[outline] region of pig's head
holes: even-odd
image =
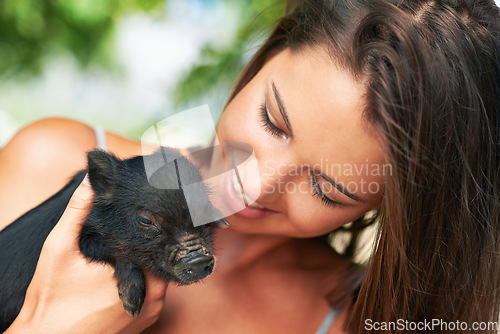
[[[189,284],[204,278],[212,272],[214,264],[213,243],[213,225],[227,223],[224,219],[195,227],[192,218],[193,210],[199,215],[210,217],[221,216],[217,209],[213,207],[209,199],[209,191],[204,183],[197,168],[174,150],[164,148],[154,154],[167,154],[169,159],[176,158],[175,167],[172,161],[157,169],[147,180],[144,164],[144,157],[140,156],[126,160],[121,160],[103,151],[92,151],[88,153],[88,171],[89,179],[95,193],[95,197],[92,217],[100,217],[91,222],[109,248],[110,262],[123,259],[135,265],[179,284]],[[183,176],[181,185],[188,183],[195,186],[189,186],[189,209],[183,188],[171,187],[179,182],[179,168]]]

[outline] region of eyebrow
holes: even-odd
[[[276,87],[274,82],[272,82],[272,87],[273,91],[279,110],[281,114],[290,137],[293,138],[293,133],[291,125],[289,121],[287,112],[286,111],[280,95]]]
[[[332,184],[335,188],[348,197],[356,201],[361,202],[365,202],[365,201],[355,194],[350,192],[345,188],[326,175],[320,172],[318,173],[328,182]]]

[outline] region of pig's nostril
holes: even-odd
[[[202,249],[202,247],[200,246],[197,247],[192,249],[191,248],[188,252],[188,254],[191,253],[196,252]]]
[[[198,256],[188,259],[185,263],[193,265],[201,265],[213,261],[213,256],[199,255]]]
[[[175,266],[174,271],[178,273],[177,277],[186,283],[193,282],[202,279],[211,274],[214,264],[214,260],[213,256],[209,255],[201,254],[199,252],[196,254],[191,254],[191,256],[187,256],[180,260],[178,264]]]

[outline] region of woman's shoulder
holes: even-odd
[[[9,142],[0,152],[0,157],[7,156],[22,165],[28,164],[32,168],[43,167],[48,164],[52,166],[56,162],[66,162],[77,168],[81,168],[85,167],[86,159],[86,152],[98,147],[98,139],[96,135],[96,128],[89,125],[83,122],[66,118],[46,118],[35,121],[27,125],[17,132]],[[107,145],[106,149],[120,158],[125,158],[141,154],[142,152],[142,147],[140,142],[109,131],[103,131]]]
[[[51,117],[38,120],[27,125],[18,132],[7,145],[14,146],[23,150],[23,152],[35,153],[39,152],[38,148],[42,148],[46,151],[61,152],[74,151],[80,155],[84,152],[97,147],[96,127],[90,125],[80,121],[67,118],[57,117]],[[122,158],[138,155],[142,153],[142,147],[140,141],[125,137],[113,132],[105,131],[107,150]]]
[[[26,163],[38,162],[35,164],[31,164],[31,168],[41,167],[46,162],[52,161],[51,158],[58,158],[61,153],[67,153],[72,148],[80,146],[85,147],[92,145],[95,137],[92,128],[85,124],[80,122],[62,118],[46,118],[31,123],[19,130],[1,151],[1,157],[8,155],[10,159],[14,159],[17,163],[28,162]],[[82,156],[82,151],[77,153]]]
[[[0,229],[28,210],[37,205],[61,188],[77,171],[86,167],[86,152],[98,147],[94,128],[82,122],[64,118],[45,118],[29,124],[16,133],[13,137],[0,151],[0,209],[3,214],[0,220]],[[141,146],[139,142],[112,133],[106,132],[106,139],[109,151],[120,157],[128,157],[141,154]]]

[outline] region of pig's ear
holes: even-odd
[[[88,160],[88,172],[89,180],[95,193],[97,203],[104,205],[108,204],[112,198],[115,185],[116,175],[117,173],[118,159],[104,151],[100,150],[89,151],[87,156]]]

